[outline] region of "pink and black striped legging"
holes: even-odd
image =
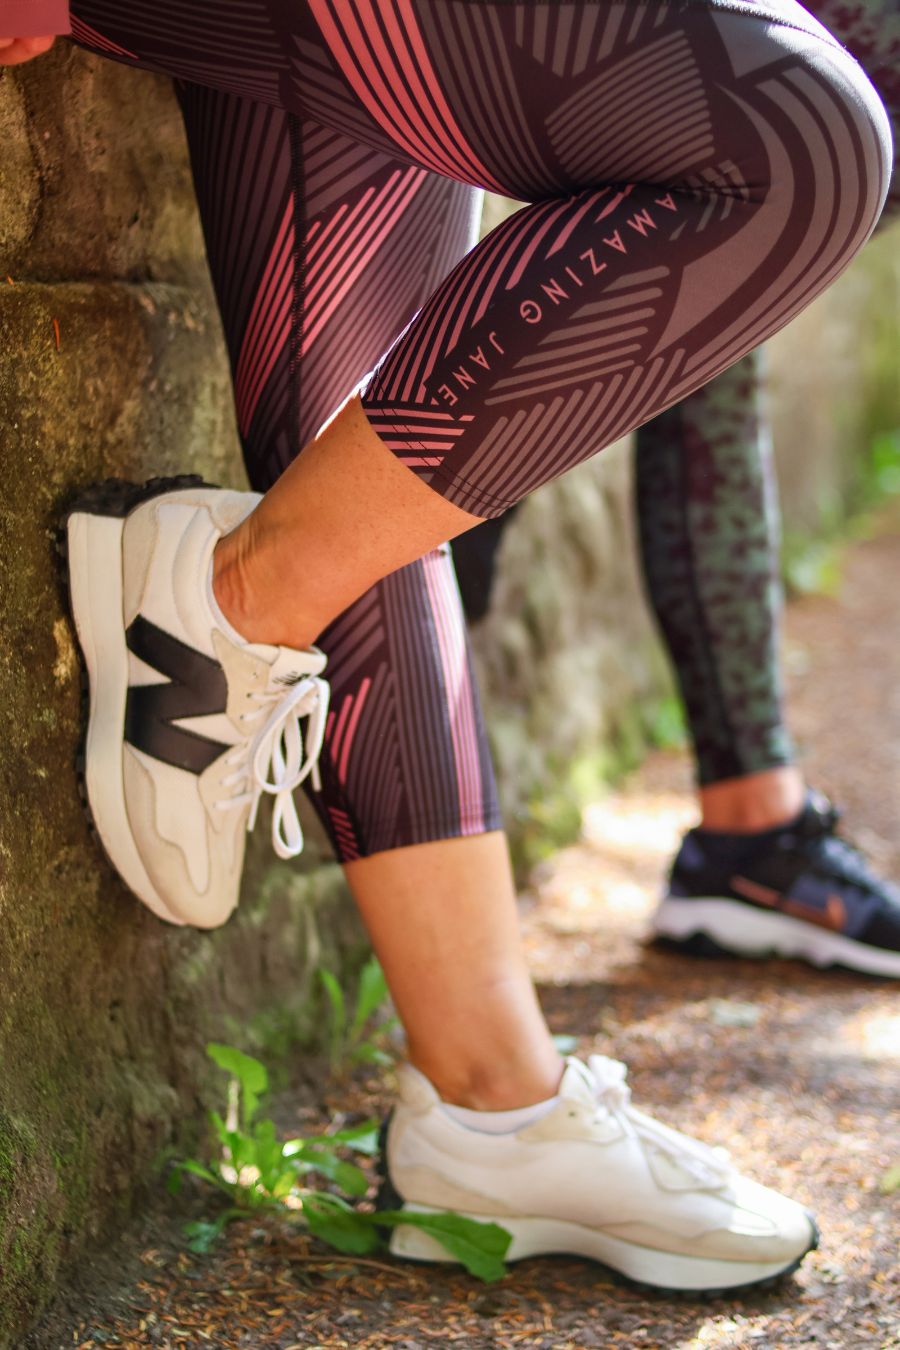
[[[238,418],[253,486],[267,487],[368,370],[362,401],[372,424],[398,457],[437,491],[472,514],[490,517],[702,384],[789,320],[845,267],[877,221],[890,170],[890,138],[882,107],[856,64],[794,0],[306,0],[75,0],[75,39],[105,55],[177,77],[209,252],[232,361]],[[451,566],[443,550],[385,579],[323,634],[335,698],[320,809],[341,858],[499,826],[496,798]],[[479,186],[531,203],[473,248]]]

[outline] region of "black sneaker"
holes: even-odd
[[[672,868],[668,891],[653,919],[655,936],[701,954],[731,953],[747,957],[777,956],[804,959],[819,967],[839,965],[873,975],[900,978],[900,890],[876,876],[856,848],[835,832],[840,813],[823,795],[811,792],[801,814],[783,827],[750,836],[693,829],[685,837]]]

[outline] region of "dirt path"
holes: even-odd
[[[840,972],[819,973],[799,964],[692,960],[647,948],[642,941],[664,868],[692,812],[687,762],[680,754],[653,757],[628,786],[587,812],[584,843],[559,855],[539,876],[523,907],[530,956],[554,1030],[579,1034],[581,1052],[600,1051],[628,1060],[635,1097],[672,1123],[730,1148],[738,1163],[817,1209],[824,1242],[792,1280],[774,1292],[705,1304],[668,1300],[616,1285],[603,1270],[567,1258],[524,1263],[499,1286],[482,1287],[457,1272],[337,1258],[284,1229],[238,1226],[210,1259],[185,1254],[172,1214],[153,1215],[111,1255],[102,1256],[23,1350],[98,1346],[298,1350],[315,1347],[418,1350],[433,1345],[559,1350],[617,1346],[677,1350],[801,1347],[838,1350],[900,1348],[900,1284],[897,1265],[900,1195],[881,1195],[878,1180],[900,1161],[900,1012],[896,986]],[[839,601],[811,598],[791,607],[787,639],[792,720],[813,781],[846,805],[848,828],[885,870],[900,871],[900,531],[852,548]],[[285,1123],[297,1125],[296,1101]]]

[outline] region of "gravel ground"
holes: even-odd
[[[644,935],[667,861],[692,814],[689,767],[683,754],[654,755],[630,783],[586,812],[584,840],[541,869],[523,900],[526,942],[553,1029],[578,1035],[581,1052],[601,1051],[628,1060],[635,1098],[666,1120],[711,1142],[725,1142],[741,1166],[815,1208],[824,1240],[795,1276],[773,1291],[710,1302],[671,1300],[617,1284],[604,1269],[564,1258],[522,1263],[500,1285],[480,1286],[458,1271],[338,1257],[284,1226],[236,1225],[209,1259],[186,1254],[173,1210],[151,1213],[114,1250],[97,1256],[21,1350],[95,1347],[233,1348],[396,1347],[415,1350],[441,1343],[470,1348],[664,1347],[673,1350],[797,1347],[880,1350],[900,1346],[900,1283],[897,1264],[900,1194],[883,1195],[878,1184],[900,1160],[900,1014],[894,985],[838,971],[818,972],[799,964],[692,959],[647,947]],[[894,512],[894,530],[850,549],[839,599],[805,599],[789,610],[786,646],[792,720],[811,779],[847,807],[847,828],[884,870],[900,875],[900,586],[900,512]],[[307,1083],[280,1105],[281,1123],[293,1132],[327,1116],[320,1081],[307,1065]],[[340,1095],[340,1105],[367,1112],[381,1107],[378,1085],[358,1083]]]

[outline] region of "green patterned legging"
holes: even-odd
[[[648,594],[670,652],[686,708],[701,783],[709,783],[790,763],[793,749],[783,720],[778,638],[781,593],[778,578],[779,517],[769,435],[760,407],[763,355],[758,349],[682,402],[639,429],[636,438],[636,493],[643,565]],[[885,103],[894,128],[895,162],[890,194],[880,226],[900,212],[900,177],[896,159],[900,128],[900,0],[803,0],[806,5],[860,61]]]
[[[701,785],[790,763],[793,751],[784,722],[778,648],[781,593],[778,579],[779,519],[768,430],[760,409],[763,356],[758,349],[688,398],[641,427],[636,434],[636,494],[642,559],[648,594],[672,660],[684,701]],[[806,5],[858,59],[883,98],[894,128],[895,152],[900,135],[900,0],[803,0]],[[454,542],[454,554],[466,608],[473,617],[484,611],[501,522],[490,521]],[[900,214],[900,179],[896,156],[891,190],[881,225]]]

